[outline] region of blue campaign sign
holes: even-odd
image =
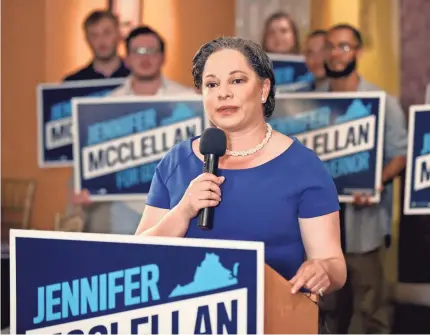
[[[309,91],[311,90],[314,78],[313,74],[309,72],[306,65],[304,56],[300,55],[268,54],[272,61],[276,84],[276,88],[279,93],[305,91]]]
[[[49,84],[41,84],[37,86],[37,97],[38,101],[37,105],[38,125],[38,155],[39,167],[43,168],[73,166],[73,147],[72,149],[73,138],[71,132],[71,99],[75,97],[96,96],[103,96],[109,93],[114,89],[124,83],[124,78],[112,79],[90,80]]]
[[[297,93],[281,94],[277,96],[275,110],[269,121],[273,128],[286,135],[294,136],[317,154],[333,177],[336,184],[340,202],[353,202],[353,193],[358,192],[369,194],[371,202],[380,202],[380,196],[379,188],[381,184],[383,157],[383,146],[385,103],[385,94],[381,92],[349,92],[347,93]]]
[[[140,97],[136,96],[93,98],[79,98],[73,99],[73,122],[75,134],[74,140],[75,174],[75,192],[87,188],[93,201],[115,201],[144,200],[148,192],[156,167],[167,152],[176,144],[189,138],[200,135],[207,125],[202,101],[200,96],[196,95],[185,96],[181,95],[173,97]]]
[[[264,244],[260,242],[144,237],[122,235],[74,233],[21,230],[11,230],[10,258],[11,264],[11,334],[216,334],[263,334],[264,302]]]
[[[404,213],[410,215],[423,215],[430,214],[430,104],[425,105],[416,105],[410,107],[409,118],[408,147],[405,190]]]

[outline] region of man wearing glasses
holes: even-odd
[[[157,32],[146,26],[142,26],[131,31],[125,42],[127,53],[125,63],[130,70],[130,74],[123,85],[112,91],[109,96],[145,96],[166,95],[197,94],[193,89],[183,86],[164,77],[161,70],[165,60],[165,42]],[[92,203],[89,199],[89,195],[88,191],[84,190],[80,193],[73,196],[73,205],[82,206],[85,218],[85,223],[86,231],[102,233],[130,234],[134,234],[140,220],[145,205],[145,201],[109,202],[104,202]]]
[[[348,270],[348,283],[343,291],[339,291],[339,302],[352,304],[352,316],[348,331],[342,328],[339,332],[360,333],[390,333],[389,310],[386,294],[384,290],[384,277],[380,254],[384,245],[389,248],[390,231],[392,216],[392,181],[405,167],[406,162],[407,140],[404,114],[399,104],[395,98],[387,94],[385,109],[384,143],[381,202],[377,204],[370,204],[368,196],[364,194],[356,194],[354,204],[345,205],[341,213],[341,222],[344,226],[345,238],[344,245]],[[350,25],[343,24],[332,27],[327,33],[325,51],[325,61],[324,65],[329,81],[318,87],[317,91],[335,92],[378,91],[383,91],[362,78],[357,71],[357,62],[362,53],[363,42],[360,32]],[[338,310],[347,312],[348,306],[338,306]],[[344,298],[349,288],[349,298]],[[339,315],[339,320],[346,317]]]
[[[146,26],[142,26],[132,30],[126,40],[126,45],[127,55],[125,61],[131,73],[125,84],[112,92],[111,96],[138,95],[146,95],[196,93],[191,89],[183,86],[164,77],[161,71],[165,61],[165,43],[163,39],[157,32]]]

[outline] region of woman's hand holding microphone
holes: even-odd
[[[221,193],[220,186],[224,181],[225,177],[217,177],[216,175],[208,173],[203,173],[191,181],[182,198],[176,206],[172,210],[168,210],[164,213],[159,213],[155,216],[159,218],[155,220],[156,224],[150,224],[148,228],[142,230],[144,235],[149,236],[159,236],[182,237],[186,235],[191,220],[197,216],[200,210],[204,208],[217,206],[221,200]],[[148,219],[149,222],[154,219]]]
[[[190,220],[197,216],[200,210],[207,207],[216,207],[221,200],[221,191],[220,187],[226,177],[218,177],[210,173],[203,173],[193,180],[192,180],[177,207],[178,210],[189,220]]]

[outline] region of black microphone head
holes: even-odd
[[[225,133],[221,129],[215,128],[207,128],[203,133],[200,140],[200,144],[199,148],[202,155],[208,155],[212,154],[221,157],[225,155],[227,145],[227,141]]]

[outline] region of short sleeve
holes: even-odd
[[[397,100],[393,97],[387,95],[386,107],[385,122],[384,146],[385,150],[385,161],[389,161],[396,156],[405,156],[407,151],[407,138],[406,123],[405,116],[401,107]]]
[[[336,186],[335,185],[333,179],[318,157],[316,155],[311,159],[303,170],[302,179],[300,179],[301,189],[298,210],[298,218],[310,218],[325,215],[339,210],[339,203]]]
[[[158,166],[151,182],[150,190],[147,197],[146,204],[154,207],[166,209],[170,209],[170,198],[168,190],[166,186],[161,177],[160,172]]]

